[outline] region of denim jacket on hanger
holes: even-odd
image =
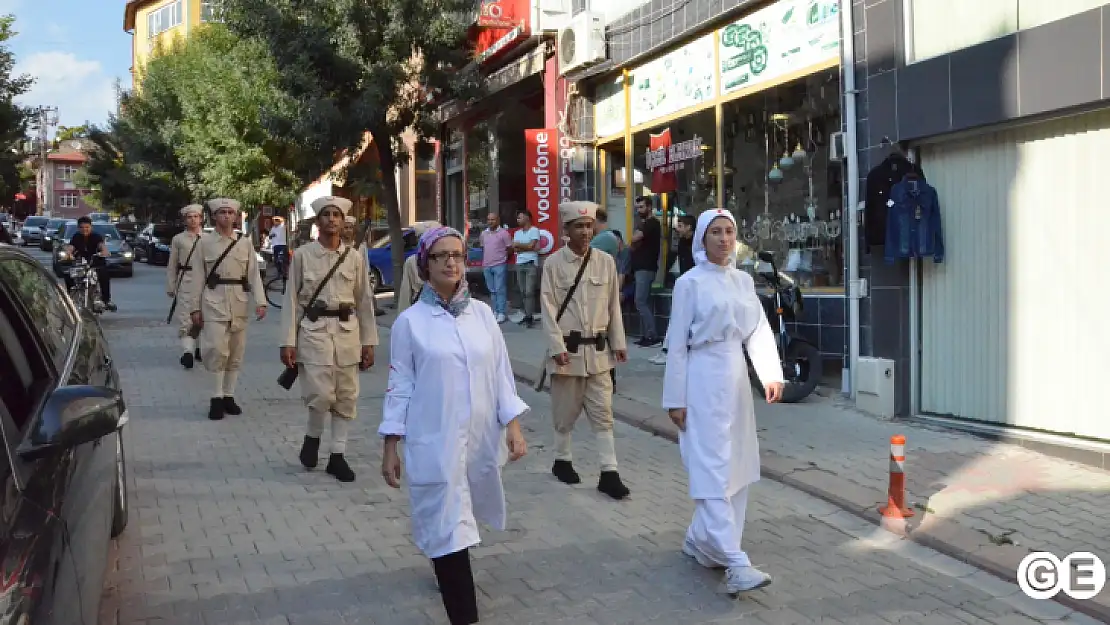
[[[935,188],[920,179],[907,177],[892,187],[889,198],[890,203],[887,217],[886,240],[884,252],[886,262],[892,264],[898,259],[932,256],[935,263],[944,262],[944,247],[939,200]]]

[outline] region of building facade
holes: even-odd
[[[124,30],[132,34],[132,65],[130,69],[133,87],[140,82],[138,75],[146,62],[158,47],[167,45],[176,37],[187,37],[191,29],[201,24],[215,20],[215,14],[220,0],[127,0],[124,17]]]
[[[861,307],[861,351],[893,365],[899,414],[937,416],[964,423],[1067,435],[1075,440],[1110,441],[1110,427],[1103,401],[1094,391],[1110,374],[1105,355],[1110,346],[1100,286],[1096,238],[1110,226],[1110,215],[1102,200],[1099,154],[1110,148],[1110,84],[1107,80],[1110,45],[1104,41],[1110,8],[1104,0],[1049,2],[1038,0],[852,0],[852,15],[860,185],[898,149],[917,163],[926,182],[936,190],[944,238],[944,259],[883,259],[886,242],[879,232],[864,242],[860,273],[870,284]],[[1070,391],[1045,392],[1057,374],[1068,378]]]
[[[76,218],[98,210],[86,203],[85,199],[92,189],[78,187],[78,172],[88,159],[85,153],[87,147],[81,140],[63,141],[58,149],[48,154],[44,174],[44,182],[47,192],[44,198],[45,204],[43,213],[57,218]]]

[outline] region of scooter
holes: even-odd
[[[817,347],[796,333],[788,330],[787,322],[797,322],[803,318],[803,299],[801,290],[790,277],[779,272],[771,252],[763,251],[757,255],[761,262],[756,271],[772,288],[772,294],[760,296],[768,322],[775,332],[777,349],[783,368],[785,382],[782,403],[798,403],[813,393],[822,375],[822,357]],[[749,375],[753,384],[762,394],[763,388],[749,360]]]

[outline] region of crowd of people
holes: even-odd
[[[467,280],[467,250],[463,233],[435,223],[421,225],[416,253],[406,261],[397,296],[399,313],[390,330],[389,370],[379,434],[382,441],[381,478],[392,488],[408,487],[414,543],[429,560],[451,625],[479,622],[470,549],[480,543],[478,522],[504,530],[508,516],[501,469],[530,452],[520,424],[532,411],[518,394],[501,325],[506,322],[508,258],[515,255],[515,273],[524,304],[523,326],[540,326],[547,351],[543,377],[550,377],[551,425],[555,440],[550,472],[558,481],[572,486],[583,479],[573,464],[572,431],[584,412],[598,447],[597,491],[617,501],[632,494],[619,475],[612,402],[614,371],[628,357],[621,293],[628,288],[641,318],[641,346],[663,345],[666,370],[661,402],[679,431],[679,454],[688,473],[694,513],[681,550],[705,567],[726,569],[725,588],[735,594],[766,586],[772,578],[753,566],[741,545],[750,485],[760,477],[753,399],[744,354],[747,349],[770,402],[781,400],[783,378],[774,339],[750,276],[735,268],[736,222],[727,210],[706,211],[697,219],[681,219],[680,271],[665,340],[658,337],[645,298],[659,264],[640,249],[659,245],[660,233],[648,200],[639,203],[641,221],[629,244],[607,226],[605,212],[592,202],[565,202],[558,209],[565,245],[538,263],[541,240],[525,211],[518,217],[519,230],[511,236],[494,214],[480,237],[490,304],[472,296]],[[298,459],[307,470],[317,467],[323,435],[331,429],[326,473],[343,483],[356,480],[345,454],[359,394],[359,372],[373,367],[379,339],[365,253],[354,253],[348,225],[349,200],[327,196],[312,203],[319,237],[293,252],[281,322],[279,383],[288,388],[299,379],[307,424]],[[264,319],[267,308],[252,247],[233,231],[239,202],[221,197],[208,203],[216,228],[207,235],[199,230],[204,205],[183,208],[186,230],[174,238],[166,292],[184,302],[177,326],[184,366],[199,360],[214,377],[208,416],[215,421],[243,413],[234,396],[249,318]]]

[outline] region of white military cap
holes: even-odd
[[[441,227],[441,224],[437,221],[432,220],[430,221],[426,221],[418,222],[413,225],[414,234],[418,237],[423,235],[423,233],[430,229]]]
[[[339,209],[345,216],[350,210],[352,206],[352,202],[344,198],[333,196],[324,196],[313,201],[310,206],[317,215],[326,207],[333,207]]]
[[[215,212],[222,209],[230,209],[236,212],[240,210],[241,203],[236,200],[228,198],[217,198],[209,201],[208,205],[211,211]]]
[[[201,204],[191,204],[181,209],[180,213],[183,218],[193,213],[203,216],[204,208]]]
[[[595,219],[599,205],[593,202],[587,201],[573,201],[560,204],[559,208],[560,222],[566,224],[582,218],[586,218]]]
[[[345,217],[345,223],[352,224],[357,224],[357,219],[353,216],[349,215]]]

